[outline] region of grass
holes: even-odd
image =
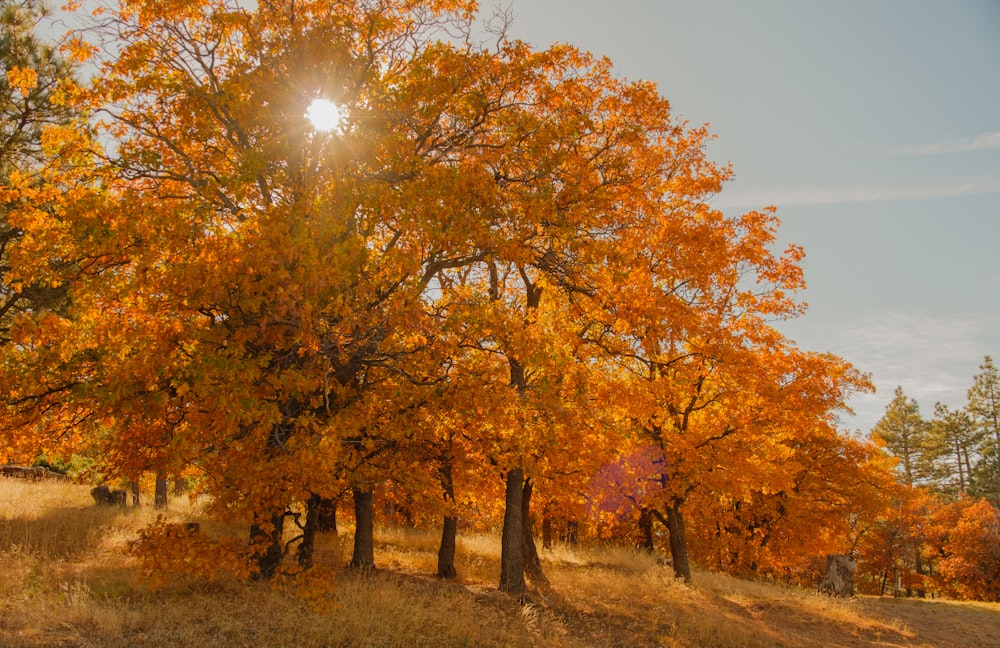
[[[692,647],[849,646],[926,648],[1000,645],[1000,604],[860,598],[846,601],[830,599],[804,589],[738,579],[708,572],[695,572],[693,586],[673,580],[669,569],[644,553],[608,546],[558,546],[542,554],[549,582],[535,585],[521,601],[497,592],[499,541],[489,536],[460,536],[456,582],[434,579],[438,532],[388,529],[376,534],[376,573],[358,574],[345,570],[351,537],[322,536],[316,559],[334,570],[335,602],[320,609],[278,586],[234,581],[201,582],[177,581],[155,590],[148,587],[127,547],[139,529],[156,519],[151,508],[121,510],[95,507],[85,486],[0,479],[0,645],[7,647],[244,646],[665,646]],[[174,500],[167,514],[179,520],[201,520],[198,508],[185,500]]]

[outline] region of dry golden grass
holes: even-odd
[[[560,546],[542,552],[549,583],[533,584],[531,594],[520,600],[496,592],[500,544],[495,536],[460,537],[457,582],[434,579],[438,532],[389,529],[376,534],[378,572],[362,576],[344,569],[350,549],[350,535],[321,537],[316,559],[334,569],[336,598],[332,606],[317,608],[278,586],[232,581],[209,583],[176,582],[155,590],[144,585],[135,560],[125,551],[138,529],[156,519],[152,508],[122,510],[94,507],[85,486],[0,480],[0,647],[121,646],[677,646],[684,647],[847,646],[927,648],[1000,645],[1000,605],[863,598],[847,601],[833,600],[802,589],[697,572],[692,587],[679,582],[651,556],[622,548]],[[217,532],[225,528],[200,520],[198,508],[185,501],[173,501],[167,515],[179,520],[195,519]]]

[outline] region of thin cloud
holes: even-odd
[[[982,181],[954,181],[949,183],[877,186],[825,187],[820,186],[761,190],[720,195],[711,203],[717,208],[751,208],[774,204],[779,207],[800,206],[810,206],[917,200],[973,195],[1000,193],[1000,179]]]
[[[899,149],[893,152],[900,154],[919,155],[936,155],[988,150],[1000,150],[1000,131],[984,133],[972,138],[942,141],[921,146]]]
[[[966,393],[985,355],[1000,351],[989,346],[1000,326],[1000,318],[991,315],[976,318],[933,316],[919,313],[882,311],[864,313],[833,321],[827,316],[811,322],[808,314],[793,324],[788,332],[802,347],[831,352],[851,362],[860,370],[871,374],[878,393],[857,395],[849,402],[856,415],[843,417],[846,426],[868,432],[881,417],[897,386],[901,386],[908,397],[917,399],[925,418],[932,417],[934,403],[940,401],[954,408],[965,406]]]

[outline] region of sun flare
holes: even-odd
[[[312,101],[307,110],[306,116],[314,128],[319,131],[328,132],[333,130],[339,127],[343,116],[341,108],[336,104],[327,99],[320,98]]]

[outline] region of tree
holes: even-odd
[[[503,469],[517,477],[518,456],[557,445],[547,426],[572,387],[532,349],[573,349],[552,317],[524,327],[525,310],[507,285],[491,299],[490,267],[522,280],[528,303],[548,284],[554,295],[574,291],[576,257],[614,228],[617,215],[645,191],[662,193],[661,174],[686,163],[656,136],[686,142],[683,132],[656,111],[666,105],[648,85],[614,81],[608,65],[566,46],[535,53],[523,44],[503,42],[496,51],[433,39],[446,28],[467,29],[472,3],[444,1],[430,11],[389,0],[372,3],[262,3],[253,11],[222,3],[196,2],[174,7],[138,0],[106,15],[103,23],[114,46],[96,83],[74,97],[85,108],[101,111],[101,136],[115,142],[108,163],[94,166],[103,201],[80,205],[79,221],[94,228],[87,235],[58,239],[62,255],[76,259],[85,248],[108,250],[106,268],[73,292],[73,312],[53,322],[59,333],[32,332],[49,373],[75,385],[74,401],[88,408],[89,435],[114,467],[129,474],[151,467],[149,450],[200,470],[218,512],[246,520],[259,574],[268,578],[280,567],[282,529],[294,503],[332,495],[345,476],[358,494],[371,487],[391,455],[413,436],[405,424],[413,407],[434,407],[420,391],[441,378],[425,369],[446,366],[439,326],[449,317],[448,272],[478,272],[477,294],[459,298],[506,315],[502,352],[512,398],[503,407]],[[310,132],[304,116],[307,103],[321,91],[344,105],[345,126],[331,135]],[[58,232],[65,222],[53,217],[48,232]],[[567,303],[553,298],[550,313]]]
[[[972,471],[970,490],[974,495],[986,497],[996,506],[1000,505],[1000,375],[990,356],[985,356],[980,372],[974,378],[974,383],[968,393],[968,404],[967,409],[983,441],[982,456]]]
[[[886,408],[886,413],[876,424],[872,432],[872,436],[884,442],[889,452],[900,460],[897,468],[904,485],[911,488],[931,483],[934,476],[933,460],[934,456],[931,427],[921,416],[916,401],[906,397],[901,387],[896,387],[893,399]],[[919,542],[911,542],[908,547],[912,554],[915,573],[920,577],[924,572],[923,558]],[[907,583],[907,592],[910,593],[911,585]],[[922,584],[919,590],[923,594]]]
[[[907,397],[901,387],[897,387],[884,415],[876,424],[871,433],[885,442],[888,451],[900,460],[898,468],[904,484],[910,486],[925,482],[929,477],[930,468],[927,460],[928,426],[921,416],[916,401]]]
[[[927,552],[928,526],[925,522],[940,504],[935,496],[923,488],[906,486],[898,483],[885,485],[884,493],[889,501],[888,506],[863,520],[863,527],[859,535],[856,549],[865,579],[863,591],[884,595],[889,592],[897,594],[903,587],[908,595],[915,589],[922,593],[925,587],[924,580],[931,567],[929,560],[932,556]]]
[[[1000,449],[993,445],[988,445],[984,451],[979,461],[973,468],[970,481],[969,494],[975,497],[983,497],[989,500],[995,506],[1000,506],[1000,489],[998,485],[1000,481]]]
[[[266,3],[251,13],[235,5],[192,3],[170,9],[153,2],[128,2],[107,18],[117,44],[99,82],[75,98],[103,111],[102,132],[118,144],[109,164],[98,167],[108,204],[90,204],[92,223],[101,223],[86,237],[57,241],[70,259],[85,242],[112,248],[115,264],[75,292],[73,316],[57,320],[60,341],[49,360],[49,374],[69,377],[76,366],[77,402],[88,404],[109,434],[94,426],[88,431],[119,470],[131,472],[147,467],[138,448],[153,447],[201,470],[220,510],[247,520],[261,575],[272,575],[283,552],[277,545],[290,502],[331,494],[341,476],[332,468],[351,461],[345,443],[363,458],[394,443],[375,432],[401,409],[371,395],[390,375],[421,383],[425,378],[408,373],[408,361],[429,347],[419,334],[429,306],[423,295],[438,272],[478,254],[467,238],[448,232],[446,214],[465,215],[478,174],[456,175],[452,164],[460,143],[473,141],[481,128],[477,112],[494,109],[469,100],[469,85],[479,85],[485,96],[494,86],[467,68],[489,59],[429,41],[413,52],[411,42],[468,14],[467,3],[442,3],[438,12],[413,12],[407,3],[387,2],[333,8],[321,3]],[[304,115],[307,102],[322,90],[350,107],[351,125],[335,135],[310,134]],[[443,91],[434,74],[453,65],[451,91]],[[159,426],[128,425],[153,418]]]
[[[939,585],[948,594],[959,597],[990,601],[1000,601],[1000,512],[985,499],[964,498],[941,507],[928,518],[934,529],[934,536],[931,541],[939,560]]]
[[[637,236],[617,242],[618,254],[607,280],[615,285],[602,295],[602,303],[589,311],[588,341],[605,351],[620,372],[628,410],[623,417],[637,436],[663,453],[655,478],[660,483],[656,500],[643,502],[668,529],[675,573],[690,580],[685,512],[697,490],[732,492],[735,500],[749,499],[754,488],[777,493],[779,475],[765,468],[818,425],[828,426],[850,392],[866,388],[866,380],[848,365],[831,356],[802,352],[772,328],[770,320],[795,316],[801,310],[790,295],[803,286],[800,266],[801,250],[792,247],[782,256],[771,251],[777,219],[766,211],[727,218],[701,202],[727,178],[725,171],[702,168],[697,181],[676,190],[695,206],[688,217],[665,217],[629,227]],[[733,467],[742,463],[746,466],[739,476]],[[688,145],[696,148],[694,135]]]
[[[877,446],[839,433],[835,428],[819,426],[795,439],[783,440],[784,452],[762,452],[754,469],[758,474],[746,483],[736,482],[736,488],[699,490],[691,498],[690,505],[699,512],[692,522],[692,555],[703,564],[732,573],[759,576],[766,575],[794,582],[815,585],[822,565],[814,562],[818,557],[836,554],[854,554],[868,527],[881,518],[891,503],[890,495],[895,486],[889,461]]]
[[[989,437],[995,445],[1000,446],[1000,375],[990,355],[986,355],[980,369],[980,373],[974,377],[974,383],[968,392],[968,410],[974,421],[980,426],[983,433]]]
[[[964,495],[971,486],[973,467],[978,462],[981,452],[982,433],[974,426],[968,412],[963,409],[952,411],[944,404],[935,403],[935,416],[930,423],[926,445],[927,457],[935,467],[933,477],[938,487],[954,495]]]
[[[90,182],[88,113],[71,103],[77,89],[74,77],[75,66],[86,56],[86,49],[74,38],[61,43],[42,41],[36,33],[48,20],[44,4],[31,0],[0,0],[0,355],[0,372],[11,379],[4,381],[1,418],[5,429],[3,453],[13,452],[23,460],[47,451],[55,456],[74,439],[73,426],[88,415],[85,407],[65,407],[65,394],[74,388],[79,376],[51,375],[46,371],[36,371],[43,363],[37,357],[47,355],[46,342],[64,334],[61,323],[69,308],[68,284],[104,266],[100,253],[62,254],[59,247],[73,234],[83,234],[75,222],[75,214],[99,192]],[[34,425],[43,416],[51,433],[40,437]]]
[[[57,99],[57,95],[73,78],[73,62],[59,55],[56,44],[42,42],[35,35],[36,28],[46,15],[41,2],[4,0],[0,4],[0,73],[0,184],[5,190],[0,196],[0,345],[10,344],[12,321],[22,312],[58,309],[65,301],[65,291],[59,282],[24,282],[22,277],[12,273],[11,257],[24,235],[20,220],[10,218],[27,196],[9,190],[16,185],[33,185],[37,188],[43,180],[41,168],[46,162],[46,154],[43,150],[43,134],[47,128],[68,123],[74,115],[73,111]],[[51,205],[43,204],[38,208],[51,209]]]
[[[500,589],[521,594],[526,569],[543,578],[533,547],[531,501],[580,498],[585,482],[623,446],[654,448],[656,461],[641,503],[668,527],[677,575],[690,579],[685,514],[713,513],[709,491],[727,496],[743,532],[761,536],[780,522],[785,500],[802,505],[794,490],[816,492],[799,463],[817,469],[816,484],[833,480],[834,454],[856,450],[837,443],[833,414],[866,380],[839,358],[799,350],[770,324],[802,311],[791,295],[803,287],[799,248],[773,253],[777,220],[769,210],[728,217],[707,204],[731,174],[705,158],[709,131],[676,120],[653,84],[616,79],[609,63],[563,44],[539,51],[498,34],[490,47],[471,38],[474,3],[466,0],[273,1],[248,7],[223,0],[172,3],[125,0],[95,27],[108,44],[94,85],[68,93],[67,102],[95,119],[97,132],[59,129],[58,152],[79,162],[43,186],[61,207],[38,215],[30,183],[19,182],[16,218],[31,223],[14,268],[33,282],[51,281],[55,270],[25,254],[30,250],[73,261],[65,311],[18,321],[4,359],[3,385],[41,412],[57,393],[62,415],[38,417],[38,424],[79,434],[119,473],[196,471],[212,500],[210,513],[245,524],[253,574],[264,579],[309,567],[323,503],[352,491],[356,514],[354,567],[374,567],[374,502],[386,499],[385,486],[444,517],[440,571],[448,576],[459,501],[498,499],[497,476],[504,484],[504,500],[483,506],[503,512]],[[343,125],[329,133],[311,129],[305,110],[320,95],[342,106]],[[142,545],[155,547],[161,530],[179,543],[172,552],[204,550],[205,538],[152,528]],[[75,176],[86,192],[59,192]],[[807,449],[813,437],[826,442],[823,453]],[[297,566],[283,561],[297,542]],[[286,541],[290,519],[302,533]],[[430,476],[412,468],[432,460]]]

